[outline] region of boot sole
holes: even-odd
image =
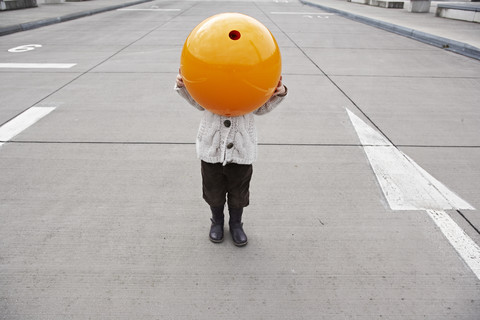
[[[247,241],[243,243],[238,243],[234,242],[234,245],[238,247],[242,247],[248,244],[248,241]]]
[[[209,240],[214,243],[220,243],[224,241],[224,238],[223,238],[219,240],[213,239],[209,237]]]

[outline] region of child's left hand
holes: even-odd
[[[273,95],[276,96],[284,96],[286,93],[286,89],[282,82],[282,76],[280,76],[280,79],[275,90]]]

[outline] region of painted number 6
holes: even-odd
[[[34,48],[39,48],[43,46],[39,44],[30,44],[28,45],[24,45],[9,49],[8,52],[17,53],[29,51],[36,49]]]

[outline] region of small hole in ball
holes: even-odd
[[[234,40],[238,40],[241,36],[240,32],[236,30],[231,30],[233,31],[230,31],[229,35],[230,39]]]

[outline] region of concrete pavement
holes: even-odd
[[[479,61],[296,2],[252,1],[156,1],[0,37],[0,144],[0,319],[207,319],[228,318],[273,319],[477,319],[480,312],[479,248],[480,164]],[[195,157],[195,137],[201,115],[172,91],[184,40],[194,26],[212,14],[235,10],[256,17],[272,31],[282,51],[284,80],[289,89],[289,98],[270,114],[256,118],[260,140],[258,161],[254,165],[250,206],[245,209],[245,227],[250,244],[238,249],[229,238],[219,245],[208,241],[209,211],[201,196],[199,162]],[[459,204],[453,193],[468,204]],[[24,116],[35,114],[37,122]]]

